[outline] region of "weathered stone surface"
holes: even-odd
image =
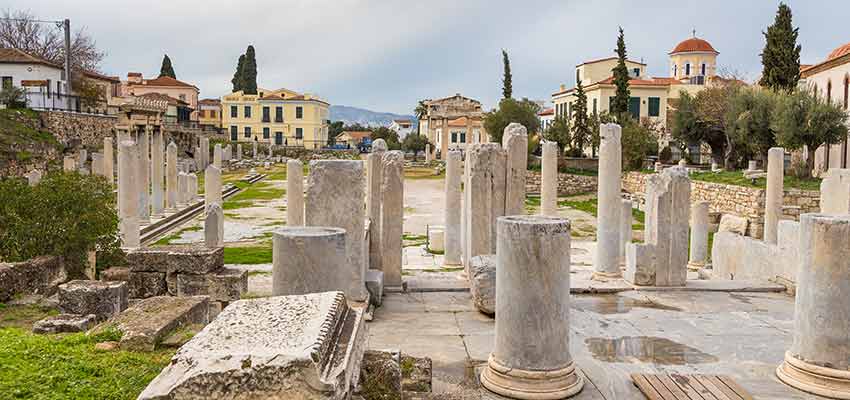
[[[527,169],[528,145],[528,137],[526,128],[523,125],[513,122],[504,128],[504,133],[502,137],[502,146],[506,154],[505,191],[505,208],[504,215],[521,215],[526,214],[525,207],[525,188],[526,181],[525,176]]]
[[[446,164],[444,224],[445,224],[445,248],[444,265],[462,265],[462,200],[461,202],[462,194],[461,188],[462,176],[462,152],[454,150],[449,152],[446,158]]]
[[[166,165],[165,180],[166,184],[165,199],[165,206],[168,211],[175,211],[178,206],[178,165],[177,146],[173,141],[168,144],[166,151]]]
[[[287,186],[286,199],[287,203],[286,216],[286,222],[287,226],[304,226],[304,201],[303,178],[303,165],[301,161],[294,159],[287,160]]]
[[[129,272],[130,274],[129,268],[123,267],[111,267],[99,273],[101,280],[108,281],[130,281]]]
[[[330,291],[352,292],[360,296],[361,287],[365,288],[365,281],[360,280],[360,269],[346,262],[346,233],[344,229],[309,226],[307,227],[286,227],[273,232],[273,283],[272,294],[277,295],[291,295]]]
[[[43,256],[22,262],[12,263],[0,263],[0,302],[5,302],[13,298],[17,295],[37,294],[42,295],[49,295],[55,292],[59,284],[64,283],[68,278],[62,258]]]
[[[382,196],[381,189],[382,183],[383,157],[387,147],[386,142],[382,139],[377,139],[372,145],[372,152],[367,156],[366,165],[366,216],[370,220],[369,261],[369,269],[382,271],[382,239],[381,228],[382,218],[381,214]]]
[[[381,267],[384,274],[384,281],[386,286],[397,287],[402,285],[402,244],[404,209],[403,203],[404,183],[404,154],[400,151],[388,151],[382,156],[381,189],[382,202],[381,223],[382,246],[381,251]]]
[[[133,299],[154,297],[168,294],[165,278],[165,273],[161,272],[130,271],[127,282],[128,290],[128,296]]]
[[[369,399],[401,399],[402,383],[401,356],[399,350],[388,350],[384,351],[372,350],[365,350],[360,371],[360,395]]]
[[[747,231],[747,227],[749,222],[746,218],[728,214],[723,214],[719,225],[718,232],[731,232],[740,235],[745,235]]]
[[[59,286],[59,308],[63,313],[88,315],[93,314],[100,320],[106,319],[123,311],[128,305],[128,288],[126,282],[112,282],[81,280],[74,280]]]
[[[342,292],[326,292],[306,295],[284,296],[238,301],[230,305],[211,323],[180,349],[166,368],[148,386],[139,397],[140,400],[205,398],[214,399],[232,397],[236,389],[242,399],[347,399],[359,380],[360,366],[365,346],[366,330],[361,309],[350,309]]]
[[[224,215],[221,205],[217,203],[213,203],[206,211],[206,215],[204,221],[204,245],[211,248],[224,247],[224,232],[222,232]]]
[[[154,128],[151,140],[151,211],[154,216],[162,215],[165,209],[164,181],[165,173],[164,141],[163,132],[158,128]]]
[[[402,376],[402,380],[401,384],[403,393],[402,397],[406,399],[411,392],[416,393],[426,393],[432,391],[432,360],[429,358],[420,358],[402,354],[401,356]]]
[[[540,211],[542,215],[556,215],[557,211],[558,181],[558,142],[546,141],[541,142],[542,150],[542,166],[541,171],[542,181],[540,185],[541,205]]]
[[[784,148],[778,147],[768,149],[767,182],[765,201],[764,239],[767,243],[776,244],[777,240],[777,226],[779,219],[782,214],[783,187],[784,175],[784,158],[785,152]]]
[[[846,169],[830,168],[821,183],[820,188],[820,208],[822,213],[838,215],[846,214],[850,214],[850,169]]]
[[[28,181],[28,185],[30,186],[34,186],[38,184],[41,180],[42,179],[42,175],[41,171],[37,169],[33,169],[25,175]]]
[[[632,209],[632,200],[622,199],[621,200],[620,244],[619,249],[621,262],[625,262],[625,256],[627,244],[631,243],[633,234],[632,229],[633,220]]]
[[[621,275],[620,268],[620,239],[621,205],[620,201],[621,183],[620,179],[621,171],[621,127],[616,124],[602,124],[600,128],[600,136],[598,184],[597,246],[594,261],[594,270],[596,275],[607,277],[617,277]]]
[[[228,302],[239,300],[243,294],[247,292],[248,288],[248,272],[244,270],[225,268],[223,269],[214,273],[206,275],[209,284],[208,293],[211,301]]]
[[[465,174],[463,209],[463,255],[464,265],[468,273],[469,261],[472,257],[485,254],[494,254],[496,244],[496,219],[504,215],[505,207],[505,188],[506,154],[497,143],[478,143],[467,147],[467,157],[464,164]]]
[[[383,294],[383,272],[371,269],[366,272],[366,287],[370,296],[370,303],[376,306],[380,306],[382,304]]]
[[[103,327],[114,327],[122,333],[120,344],[122,349],[138,351],[153,351],[159,342],[176,329],[186,324],[207,324],[209,320],[209,299],[205,296],[180,297],[164,296],[157,296],[140,301],[109,320]]]
[[[470,269],[469,273],[470,291],[475,307],[483,313],[490,315],[494,315],[496,311],[496,267],[497,261],[495,255],[480,255],[470,259]]]
[[[148,247],[136,249],[127,252],[128,266],[132,272],[139,271],[194,274],[205,274],[222,268],[224,264],[223,255],[223,248],[209,248],[203,245],[195,244],[191,245],[175,245]]]
[[[60,315],[51,316],[36,322],[33,325],[33,333],[40,334],[68,333],[73,332],[83,332],[92,328],[96,322],[97,318],[94,314],[81,315],[79,314],[58,314]]]
[[[103,137],[103,166],[102,171],[103,175],[111,185],[114,181],[114,164],[115,160],[114,155],[114,146],[112,137]]]
[[[118,162],[119,166],[118,173],[118,198],[119,220],[119,229],[121,237],[122,246],[126,248],[137,248],[140,244],[139,217],[139,185],[137,181],[138,155],[138,150],[135,144],[129,141],[123,141],[119,143]]]
[[[696,270],[705,266],[708,259],[709,207],[709,202],[702,201],[693,204],[691,210],[690,254],[688,264],[689,269]]]
[[[150,223],[150,175],[151,171],[150,160],[150,133],[146,128],[138,133],[137,143],[138,159],[137,158],[138,165],[134,176],[136,185],[138,185],[139,204],[138,209],[138,215],[140,223]]]
[[[440,253],[445,251],[445,229],[443,226],[433,225],[428,227],[427,238],[428,236],[428,246],[427,250],[432,252],[436,252]]]

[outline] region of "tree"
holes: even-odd
[[[501,143],[505,127],[512,122],[516,122],[521,124],[526,127],[528,135],[536,134],[539,130],[539,120],[536,114],[541,110],[539,105],[525,98],[519,101],[511,98],[505,98],[500,101],[498,109],[485,113],[483,124],[486,131],[489,135],[492,142]]]
[[[12,86],[1,89],[0,92],[0,104],[4,105],[8,108],[24,108],[26,105],[26,92],[21,88]]]
[[[243,83],[242,89],[245,94],[257,94],[257,67],[254,47],[250,44],[246,50],[243,68],[241,75]]]
[[[564,115],[558,115],[544,133],[543,137],[548,141],[552,141],[557,143],[559,147],[559,155],[565,151],[571,146],[572,140],[570,133],[569,119]]]
[[[571,152],[573,156],[581,157],[583,152],[587,144],[590,143],[592,133],[588,125],[587,104],[587,97],[581,82],[580,78],[577,82],[575,94],[577,100],[573,103],[572,110],[573,114],[572,133],[572,147]]]
[[[373,142],[378,139],[383,139],[386,143],[389,150],[397,150],[401,148],[401,145],[398,134],[397,132],[387,127],[382,126],[380,127],[371,129],[371,139]]]
[[[766,90],[760,90],[756,88],[744,88],[737,91],[734,96],[730,98],[725,117],[725,131],[729,141],[739,144],[736,150],[737,156],[750,159],[755,155],[760,155],[765,161],[768,149],[776,145],[775,132],[772,128],[772,121],[776,96],[773,92]]]
[[[636,121],[627,115],[623,115],[620,119],[621,129],[622,167],[624,171],[634,170],[638,170],[642,168],[644,159],[648,156],[658,154],[658,137],[657,133],[661,127],[656,124],[645,121],[641,123]]]
[[[794,150],[805,147],[807,155],[804,176],[809,177],[814,168],[815,150],[825,143],[835,143],[847,136],[848,132],[847,123],[848,116],[839,106],[819,96],[812,90],[798,90],[788,95],[781,96],[777,103],[773,127],[777,134],[778,142],[787,149]]]
[[[417,153],[425,150],[426,145],[428,142],[427,138],[423,135],[415,134],[408,134],[403,140],[401,146],[402,150],[408,152],[412,152]]]
[[[244,86],[243,79],[243,72],[245,60],[245,55],[241,54],[238,60],[236,70],[231,81],[232,82],[233,90],[231,91],[236,92],[242,90]]]
[[[766,40],[764,48],[761,54],[763,70],[759,84],[764,87],[789,92],[794,90],[800,77],[800,56],[801,46],[797,44],[798,28],[793,28],[791,9],[784,3],[780,3],[773,23],[763,34]]]
[[[611,113],[620,121],[628,112],[628,106],[630,97],[629,84],[629,73],[626,64],[627,55],[624,38],[624,31],[620,26],[616,51],[618,59],[617,64],[612,70],[613,74],[613,81],[616,88],[615,95],[611,103]]]
[[[426,116],[428,111],[427,108],[427,99],[425,100],[420,100],[414,110],[414,114],[415,114],[418,120],[422,120]],[[417,133],[419,133],[421,124],[417,124]]]
[[[105,90],[101,85],[90,79],[77,79],[72,82],[72,89],[80,98],[81,105],[90,108],[94,108],[106,101]]]
[[[512,98],[512,77],[510,65],[510,62],[507,51],[503,49],[502,51],[503,65],[503,98],[507,99]]]
[[[160,77],[167,76],[176,79],[176,75],[169,57],[166,53],[163,59],[161,65]]]
[[[328,137],[331,138],[335,138],[344,131],[344,122],[342,121],[334,121],[329,124],[328,133]]]
[[[616,122],[616,120],[611,114],[604,110],[602,113],[592,113],[589,119],[589,124],[591,136],[592,157],[596,158],[596,153],[600,144],[600,125],[603,124]]]

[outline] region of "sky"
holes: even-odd
[[[209,0],[201,1],[179,0],[4,0],[2,8],[30,10],[41,19],[71,19],[72,29],[84,28],[107,54],[101,72],[126,78],[126,72],[141,72],[147,77],[157,76],[163,54],[169,54],[178,78],[200,87],[202,98],[219,97],[230,92],[236,61],[250,43],[256,48],[259,86],[270,89],[284,88],[316,94],[334,104],[353,106],[377,111],[411,114],[418,100],[460,94],[480,100],[488,110],[501,98],[502,48],[508,51],[511,61],[514,97],[548,100],[561,84],[574,85],[574,65],[589,60],[613,55],[619,25],[624,28],[629,59],[646,61],[650,76],[668,76],[668,51],[695,31],[698,37],[706,39],[719,51],[718,67],[753,81],[761,71],[759,55],[764,44],[762,32],[772,22],[779,2],[772,0],[651,1],[589,0],[508,1],[496,0]],[[801,63],[821,62],[831,50],[849,41],[850,0],[790,0],[795,25],[800,29]]]

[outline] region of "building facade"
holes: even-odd
[[[444,159],[449,148],[458,148],[463,149],[468,144],[483,142],[489,142],[489,136],[483,126],[483,109],[479,101],[456,94],[456,95],[434,100],[425,100],[426,112],[419,120],[420,134],[425,135],[432,145],[432,149],[440,159]]]
[[[301,147],[315,149],[327,146],[328,142],[329,112],[329,103],[315,96],[308,94],[302,94],[286,89],[271,90],[259,89],[256,96],[238,91],[221,97],[222,127],[233,141],[255,141],[278,145]]]
[[[398,119],[393,121],[388,128],[396,132],[401,140],[409,134],[413,132],[413,124],[411,120],[405,119]]]
[[[850,42],[835,49],[827,55],[826,59],[819,63],[801,68],[801,86],[810,88],[824,98],[843,108],[845,112],[850,113],[850,72]],[[846,136],[841,142],[823,146],[815,151],[815,173],[817,174],[830,168],[848,168],[850,164],[850,148],[848,148],[848,139]]]
[[[75,110],[77,106],[69,103],[70,88],[66,81],[63,67],[48,61],[13,48],[1,48],[0,53],[0,83],[3,88],[14,87],[23,89],[27,107],[37,109]]]
[[[209,130],[219,133],[221,132],[222,122],[222,112],[220,99],[203,99],[199,101],[198,122],[202,129]]]
[[[540,131],[545,132],[552,124],[554,120],[554,108],[548,108],[541,111],[537,114],[540,125]]]
[[[125,97],[134,96],[140,96],[153,93],[162,94],[180,101],[186,103],[191,110],[188,120],[190,125],[197,125],[198,121],[198,105],[199,89],[193,85],[167,76],[163,76],[153,79],[145,79],[141,73],[133,72],[128,72],[126,81],[122,82],[121,96]]]

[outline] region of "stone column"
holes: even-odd
[[[403,169],[404,155],[402,151],[390,151],[385,153],[382,160],[383,168],[381,173],[382,177],[381,193],[382,197],[381,228],[382,241],[381,258],[382,269],[384,278],[384,285],[388,287],[402,287],[402,254],[404,173]]]
[[[93,152],[91,155],[92,162],[91,163],[91,174],[94,175],[103,176],[103,155],[98,152]]]
[[[344,268],[346,264],[346,230],[334,227],[283,227],[273,233],[272,296],[291,295],[301,295],[311,293],[330,291],[343,291],[347,296],[362,297],[362,282],[358,274],[352,274]]]
[[[620,243],[619,250],[620,262],[625,262],[626,248],[628,243],[631,243],[632,239],[632,225],[633,221],[632,208],[632,201],[627,199],[621,199],[621,214],[620,237]]]
[[[426,143],[425,148],[425,161],[427,162],[431,162],[432,160],[431,147],[430,143]]]
[[[793,340],[791,347],[785,354],[784,363],[779,366],[776,372],[780,380],[795,388],[822,396],[839,399],[850,399],[850,304],[847,300],[850,296],[850,245],[850,215],[833,216],[822,214],[802,214],[800,225],[800,265],[798,269]]]
[[[33,170],[32,170],[28,173],[26,175],[28,181],[28,185],[32,187],[32,186],[36,186],[40,181],[42,178],[42,174],[39,170],[35,169]]]
[[[560,399],[574,395],[583,389],[583,378],[578,375],[569,349],[570,327],[570,295],[564,295],[570,291],[570,224],[568,220],[543,216],[507,216],[498,219],[498,236],[496,276],[496,314],[495,347],[481,376],[482,386],[497,394],[516,399]]]
[[[367,217],[370,221],[369,268],[375,270],[382,271],[382,236],[381,231],[382,223],[381,212],[382,196],[381,192],[383,163],[382,162],[384,154],[387,150],[386,142],[382,139],[376,139],[372,145],[372,152],[367,157],[366,168],[367,166],[366,207]]]
[[[337,267],[338,273],[357,283],[351,290],[351,299],[355,301],[363,301],[367,299],[365,280],[366,264],[363,255],[366,248],[364,241],[365,205],[365,186],[362,161],[340,160],[315,160],[310,162],[310,169],[305,204],[305,225],[312,226],[338,227],[346,230],[346,262]]]
[[[846,169],[830,168],[826,173],[825,177],[822,181],[820,187],[820,207],[821,213],[838,215],[843,214],[850,214],[850,169]]]
[[[103,158],[104,162],[103,169],[103,174],[106,178],[109,183],[112,184],[114,183],[114,148],[113,141],[112,137],[105,137],[103,140]]]
[[[164,146],[163,133],[159,127],[154,127],[151,143],[151,198],[151,211],[153,215],[160,216],[164,213],[165,205],[165,200],[163,191],[164,165],[165,164],[163,154]]]
[[[622,275],[619,265],[620,223],[621,209],[621,129],[619,125],[610,123],[600,125],[600,137],[598,183],[597,247],[596,252],[594,277],[618,277]]]
[[[195,147],[195,151],[193,155],[193,160],[194,158],[195,165],[198,170],[202,170],[206,168],[203,164],[203,157],[201,151],[201,147],[200,145]]]
[[[193,173],[189,173],[188,178],[189,182],[188,201],[189,204],[193,204],[197,200],[198,196],[198,178],[197,174]]]
[[[204,228],[205,246],[211,248],[224,247],[223,232],[222,230],[224,217],[222,208],[218,203],[213,203],[207,211],[204,221]]]
[[[303,178],[303,166],[302,162],[296,159],[291,159],[287,161],[287,179],[286,198],[287,202],[286,219],[287,226],[304,226],[304,201]]]
[[[507,152],[506,166],[505,201],[505,210],[504,215],[522,215],[526,214],[525,207],[525,187],[526,183],[525,179],[527,167],[528,143],[527,131],[525,127],[518,123],[511,123],[505,128],[502,139],[502,147]]]
[[[213,165],[220,169],[222,168],[222,147],[220,143],[216,143],[214,147],[213,156]]]
[[[253,147],[252,148],[252,158],[256,160],[258,157],[258,143],[256,140],[252,142]]]
[[[177,146],[173,141],[167,146],[166,155],[166,188],[165,205],[168,211],[174,211],[177,209],[178,185],[178,173],[177,164],[178,160],[177,153]]]
[[[65,156],[63,160],[63,169],[65,172],[69,172],[77,170],[76,169],[76,160],[74,156]]]
[[[202,169],[205,169],[210,163],[210,153],[209,138],[203,137],[205,138],[201,138],[201,145],[203,166]]]
[[[777,232],[779,219],[782,214],[784,174],[784,148],[778,147],[769,148],[768,154],[767,177],[767,184],[765,200],[764,235],[764,239],[766,243],[773,244],[777,244]]]
[[[709,202],[705,201],[700,201],[692,205],[691,210],[690,239],[690,249],[688,265],[688,269],[697,270],[706,266],[708,256],[709,212]]]
[[[138,248],[140,245],[140,235],[138,217],[138,209],[139,203],[138,190],[139,188],[134,175],[138,167],[137,152],[137,148],[134,142],[130,141],[124,141],[119,144],[118,160],[119,166],[118,186],[119,212],[119,228],[123,248]]]
[[[444,219],[445,231],[445,240],[444,265],[462,265],[462,237],[461,230],[462,208],[461,195],[462,197],[461,184],[462,174],[461,170],[462,156],[462,151],[453,150],[449,152],[446,158],[445,203],[445,215]]]
[[[450,131],[448,123],[449,122],[447,118],[444,118],[442,121],[441,135],[440,158],[441,160],[445,160],[448,150],[448,146],[450,139]]]
[[[242,159],[242,147],[241,143],[237,143],[236,148],[236,160],[238,161]]]
[[[141,130],[138,134],[138,151],[139,165],[137,171],[137,183],[139,186],[139,222],[143,224],[150,222],[150,177],[151,167],[149,155],[150,151],[150,133],[147,128]]]
[[[80,149],[79,153],[78,154],[78,162],[77,166],[80,171],[80,172],[85,174],[85,168],[88,157],[88,154],[86,149]]]
[[[212,204],[217,204],[223,208],[222,191],[222,184],[221,171],[213,165],[206,167],[204,183],[205,184],[204,203],[204,209],[209,210]]]
[[[467,274],[470,258],[480,255],[494,254],[496,249],[496,219],[504,215],[505,205],[505,185],[506,155],[498,143],[481,143],[472,145],[467,148],[467,157],[465,163],[465,182],[463,192],[464,197],[463,236],[464,243],[463,256],[464,264]]]
[[[178,172],[177,187],[177,201],[178,207],[185,207],[187,203],[187,197],[188,189],[187,185],[188,183],[187,174],[182,171]]]
[[[541,214],[551,216],[557,215],[558,179],[558,146],[557,142],[549,141],[542,142],[542,153],[541,186],[540,190],[541,200]]]

